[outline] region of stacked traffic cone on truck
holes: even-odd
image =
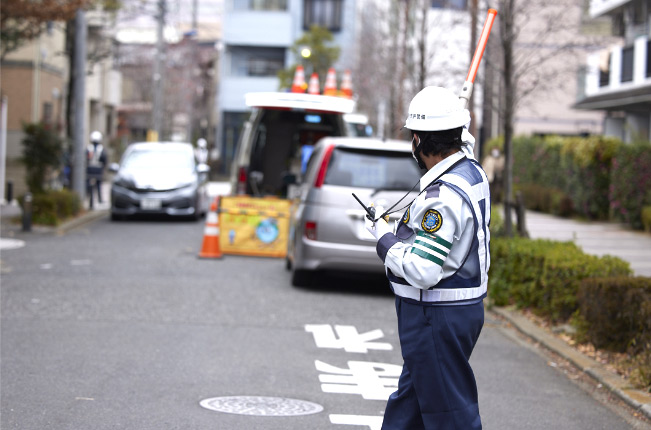
[[[352,80],[351,73],[348,69],[344,73],[342,81],[341,90],[341,94],[342,96],[347,98],[352,99],[353,94],[352,85]]]
[[[220,233],[218,213],[217,213],[219,205],[219,197],[216,198],[211,205],[210,210],[206,217],[206,223],[204,231],[204,237],[201,251],[198,256],[200,258],[222,258],[222,253],[220,249],[219,239]]]
[[[291,92],[296,93],[304,93],[306,89],[305,77],[304,70],[303,66],[298,65],[296,69],[294,78],[291,90]]]
[[[317,73],[312,73],[312,74],[309,81],[308,92],[309,94],[313,94],[317,95],[320,94],[320,85],[318,75]]]
[[[324,89],[324,95],[335,96],[337,95],[337,87],[336,74],[335,69],[331,67],[328,71],[326,78]]]

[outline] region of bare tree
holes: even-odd
[[[45,23],[52,21],[65,21],[73,18],[77,9],[86,6],[91,0],[72,0],[64,2],[53,0],[44,0],[37,2],[17,0],[3,0],[0,15],[0,59],[4,59],[7,54],[17,49],[25,43],[38,37],[45,29]]]
[[[368,1],[361,16],[358,46],[358,63],[355,68],[354,86],[358,95],[358,108],[364,112],[375,112],[380,104],[384,102],[388,110],[386,124],[377,124],[377,117],[371,116],[371,122],[376,128],[388,126],[387,135],[395,138],[406,137],[401,135],[408,103],[415,94],[427,85],[450,86],[452,81],[459,85],[463,82],[463,75],[470,59],[463,53],[460,58],[456,48],[460,45],[459,28],[465,28],[465,13],[458,11],[442,10],[432,13],[430,0],[391,0],[390,2],[380,1]]]
[[[513,156],[512,145],[514,134],[514,121],[518,107],[534,98],[548,97],[556,91],[566,91],[569,83],[574,82],[576,71],[576,60],[587,47],[595,46],[595,39],[589,36],[581,35],[578,29],[584,1],[576,0],[569,3],[565,0],[497,0],[499,40],[499,53],[486,58],[488,67],[493,68],[501,84],[499,93],[494,92],[494,105],[491,107],[499,113],[504,142],[505,167],[504,176],[504,217],[506,234],[511,236],[513,232],[512,212],[513,206]]]

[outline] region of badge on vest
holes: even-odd
[[[406,224],[409,222],[410,216],[410,207],[408,207],[406,212],[404,214],[402,220],[403,223]]]
[[[441,228],[442,224],[442,217],[438,210],[430,209],[425,212],[422,222],[421,221],[421,226],[424,231],[429,233],[433,233],[437,231]]]

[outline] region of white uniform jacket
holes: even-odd
[[[377,252],[385,265],[392,289],[396,295],[419,302],[445,305],[477,303],[487,295],[487,275],[490,263],[489,249],[490,195],[487,178],[481,167],[470,153],[459,151],[438,163],[420,179],[420,193],[405,212],[394,233],[387,233],[378,241]]]

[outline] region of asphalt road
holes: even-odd
[[[152,220],[114,223],[105,218],[61,236],[46,234],[18,234],[26,246],[1,252],[1,428],[26,430],[123,429],[145,430],[192,429],[378,429],[384,406],[402,362],[397,337],[394,304],[383,279],[352,280],[342,276],[327,276],[314,289],[294,289],[281,259],[226,256],[220,260],[197,259],[203,236],[203,223]],[[649,428],[622,415],[620,410],[602,402],[581,387],[572,379],[582,379],[519,337],[514,331],[489,313],[472,361],[479,385],[480,409],[485,429],[616,429]],[[203,401],[214,406],[224,396],[259,396],[312,402],[324,408],[320,413],[292,416],[254,416],[213,411],[199,405]],[[270,401],[259,405],[254,400],[220,402],[238,411],[303,412],[312,404]]]

